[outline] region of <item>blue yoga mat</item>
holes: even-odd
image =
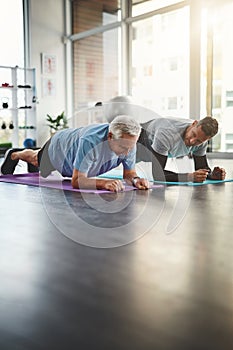
[[[226,179],[224,180],[207,180],[203,182],[200,183],[196,182],[168,182],[158,181],[154,181],[154,183],[162,184],[173,185],[178,185],[195,186],[199,186],[211,184],[215,184],[229,182],[233,182],[233,179]]]
[[[200,183],[196,182],[174,182],[158,181],[154,181],[149,179],[149,181],[154,183],[154,184],[173,185],[197,186],[201,186],[211,184],[216,184],[228,182],[233,182],[233,179],[217,180],[207,180],[203,182]],[[98,177],[102,178],[123,179],[122,172],[121,172],[117,170],[112,170],[109,172],[98,176]]]

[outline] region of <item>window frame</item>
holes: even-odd
[[[196,120],[200,118],[201,106],[201,59],[200,55],[201,47],[201,1],[193,0],[186,0],[167,6],[136,16],[132,17],[132,1],[128,0],[121,0],[121,19],[116,22],[94,28],[83,32],[70,35],[67,35],[66,39],[71,42],[71,46],[74,41],[83,39],[83,38],[117,28],[121,28],[121,74],[121,84],[120,95],[130,95],[132,90],[132,83],[133,73],[131,67],[132,40],[133,36],[132,24],[136,22],[156,15],[170,12],[181,8],[188,5],[190,9],[190,41],[193,45],[190,45],[190,60],[189,64],[190,68],[189,112],[190,116],[196,116]],[[206,102],[206,114],[211,116],[213,105],[212,86],[213,60],[212,53],[213,37],[213,33],[209,30],[208,35],[207,57],[208,55],[207,68],[207,79]],[[208,153],[212,157],[219,157],[228,158],[232,157],[232,152],[216,152],[211,154],[211,142]],[[212,0],[210,6],[214,4],[217,0]],[[69,69],[72,71],[72,62]],[[228,0],[224,0],[226,3]]]

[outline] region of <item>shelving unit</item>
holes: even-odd
[[[0,148],[4,148],[17,147],[24,147],[24,143],[25,139],[31,139],[32,146],[36,146],[37,135],[36,124],[36,103],[37,99],[36,95],[35,72],[34,68],[27,69],[16,66],[17,67],[0,66]]]

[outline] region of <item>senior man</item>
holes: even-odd
[[[141,128],[139,123],[132,117],[125,115],[115,117],[112,123],[94,124],[74,129],[65,129],[58,132],[48,140],[42,148],[37,150],[29,149],[20,150],[16,149],[11,149],[7,151],[1,170],[1,174],[13,174],[16,166],[20,160],[27,162],[40,169],[41,177],[47,177],[52,171],[57,170],[63,177],[71,177],[71,181],[73,188],[90,188],[104,189],[115,192],[124,190],[124,185],[122,181],[117,179],[112,179],[94,178],[111,170],[121,164],[123,165],[123,178],[127,183],[132,185],[139,189],[149,189],[149,181],[139,177],[135,171],[136,149],[136,143],[140,134]]]

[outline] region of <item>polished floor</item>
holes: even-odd
[[[100,195],[69,192],[12,184],[0,183],[0,350],[78,350],[94,349],[129,350],[233,350],[233,183],[229,183],[193,187],[185,186],[169,186],[148,191],[133,191],[125,193]],[[227,169],[229,175],[233,176],[233,160],[217,161]]]

